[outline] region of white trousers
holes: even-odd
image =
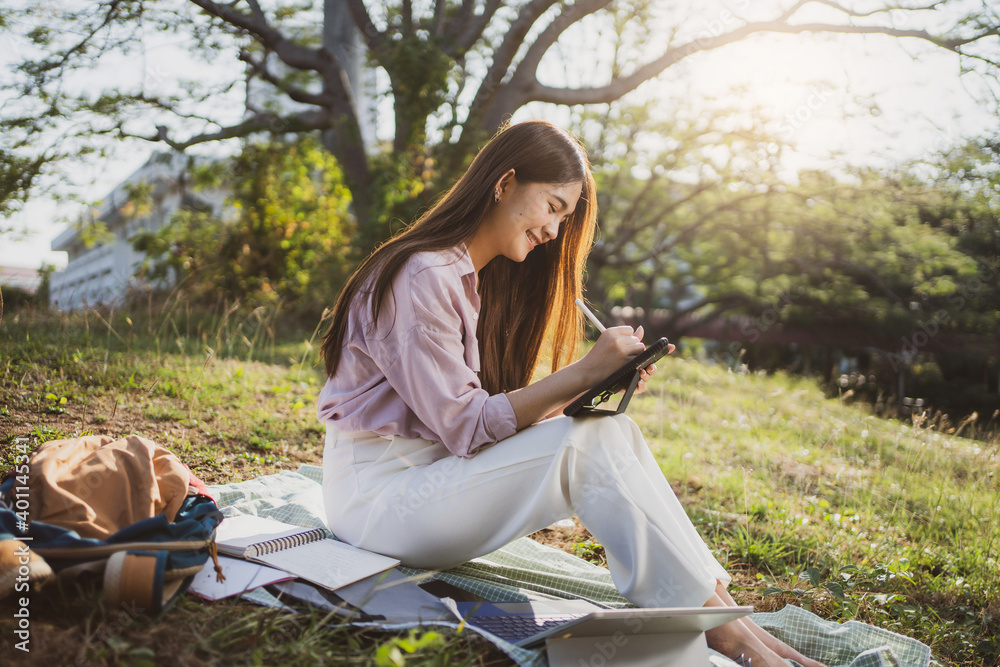
[[[638,606],[702,606],[711,596],[718,580],[727,583],[731,579],[708,549],[672,491],[634,422],[623,415],[592,418],[556,418],[534,425],[465,459],[453,456],[442,444],[425,440],[382,436],[369,432],[341,432],[328,423],[324,460],[323,491],[330,528],[340,539],[365,549],[398,558],[406,565],[426,569],[446,569],[491,552],[516,539],[575,514],[605,549],[612,578],[620,593]]]

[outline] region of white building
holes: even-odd
[[[50,280],[50,306],[60,310],[72,310],[100,304],[121,303],[130,288],[137,287],[141,284],[136,274],[145,258],[144,254],[135,250],[130,242],[136,233],[145,230],[152,231],[167,223],[175,211],[184,207],[208,207],[220,213],[226,197],[226,191],[202,189],[196,192],[190,187],[188,173],[192,157],[174,153],[157,153],[148,162],[121,183],[77,224],[70,227],[52,241],[51,250],[68,252],[68,264],[66,268],[53,274]],[[81,235],[81,230],[98,221],[105,225],[107,232],[95,244],[88,246]],[[144,184],[150,187],[149,198],[151,206],[146,210],[131,199],[130,192]]]

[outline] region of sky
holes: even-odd
[[[967,138],[998,130],[998,119],[982,78],[975,74],[961,76],[958,56],[919,41],[855,35],[815,36],[772,35],[752,38],[716,51],[697,54],[671,70],[658,86],[684,87],[686,95],[710,97],[732,96],[733,87],[743,88],[739,100],[762,106],[781,121],[779,130],[798,147],[790,157],[789,168],[851,163],[889,166],[927,155]],[[66,226],[64,219],[80,209],[56,206],[52,201],[41,199],[32,202],[10,220],[17,226],[31,230],[31,236],[23,241],[0,240],[0,265],[39,267],[43,262],[62,267],[66,262],[65,253],[52,253],[50,243]],[[113,158],[91,163],[90,172],[75,180],[89,181],[88,198],[99,199],[146,161],[152,148],[138,144],[133,149],[118,152]],[[177,57],[168,42],[150,50],[145,76],[168,77],[199,65]],[[515,120],[539,113],[534,107],[515,115]]]

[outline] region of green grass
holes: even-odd
[[[826,398],[814,380],[738,373],[678,354],[661,362],[649,394],[635,399],[630,409],[699,530],[735,577],[732,590],[737,600],[767,611],[792,602],[836,621],[857,619],[928,642],[941,664],[986,667],[1000,663],[1000,536],[995,519],[1000,508],[1000,440],[993,434],[972,441],[931,430],[920,418],[905,422],[875,418],[861,406]],[[113,312],[75,316],[7,314],[0,326],[0,468],[10,464],[14,439],[27,436],[31,443],[89,433],[141,433],[169,447],[208,483],[231,482],[321,461],[323,430],[315,418],[315,401],[323,380],[316,353],[316,330],[283,339],[272,333],[278,313],[225,314],[200,319],[176,309],[158,319]],[[417,633],[414,637],[330,630],[319,616],[279,614],[238,601],[207,603],[188,596],[160,619],[136,619],[123,623],[89,596],[44,589],[32,628],[45,651],[31,660],[74,664],[78,659],[119,664],[161,662],[287,664],[511,664],[486,643],[448,633]],[[579,539],[567,548],[599,563],[600,544]],[[0,631],[9,649],[12,608],[8,599],[0,607]]]

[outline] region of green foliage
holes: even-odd
[[[282,304],[287,312],[316,316],[333,304],[354,260],[350,239],[353,223],[347,212],[350,198],[335,160],[310,136],[294,142],[247,146],[233,162],[206,167],[194,176],[198,187],[212,186],[233,187],[225,210],[219,218],[214,212],[191,207],[180,210],[167,225],[153,233],[138,236],[135,246],[152,257],[147,273],[151,278],[166,277],[172,272],[184,293],[199,303],[239,302],[250,308]]]
[[[394,74],[392,85],[397,131],[393,144],[398,148],[409,148],[423,145],[426,140],[426,127],[428,119],[446,100],[449,76],[453,63],[452,59],[438,41],[425,39],[413,33],[398,30],[392,32],[392,38],[379,55],[379,63]]]
[[[653,105],[608,107],[606,111],[582,115],[581,130],[594,154],[600,216],[600,239],[590,258],[588,292],[607,309],[616,304],[652,309],[668,308],[678,317],[690,312],[706,316],[750,307],[768,287],[760,284],[770,271],[762,254],[772,244],[775,233],[769,206],[777,189],[776,169],[783,149],[773,128],[763,118],[734,124],[731,108],[696,109],[672,99],[670,118],[663,119]]]
[[[380,156],[373,161],[376,175],[374,183],[374,222],[359,234],[357,246],[362,253],[369,252],[383,241],[402,230],[419,216],[422,211],[431,204],[437,191],[447,180],[440,170],[434,157],[425,150],[412,150],[401,153],[393,153]]]
[[[47,310],[49,306],[49,294],[50,278],[56,267],[50,264],[43,264],[39,270],[40,278],[38,286],[33,293],[20,287],[0,285],[0,324],[7,317],[20,310],[27,309],[36,309]]]
[[[48,309],[50,299],[51,277],[57,268],[53,265],[48,263],[43,263],[39,270],[40,278],[40,283],[34,295],[35,303],[40,307]]]
[[[581,558],[597,565],[608,566],[604,546],[595,540],[576,537],[571,548],[572,553]]]
[[[913,166],[932,169],[932,177],[925,179],[912,178],[909,184],[916,215],[925,226],[939,231],[951,238],[959,251],[976,262],[978,271],[966,273],[965,282],[952,291],[952,301],[964,311],[960,319],[964,325],[984,333],[996,330],[996,314],[1000,309],[1000,196],[1000,138],[994,137],[970,141],[951,148],[935,159]]]
[[[7,216],[20,210],[31,192],[37,178],[46,162],[43,158],[34,159],[18,155],[5,149],[0,149],[0,216]],[[0,227],[0,235],[5,230]]]
[[[425,659],[420,661],[420,664],[446,667],[451,664],[452,652],[448,650],[446,655],[442,655],[441,651],[447,649],[448,645],[446,637],[437,632],[411,629],[406,637],[395,637],[379,646],[375,651],[374,664],[378,667],[403,667],[408,663],[413,665],[413,658],[418,658],[425,653]],[[430,661],[426,660],[427,655],[431,657]]]
[[[918,322],[937,310],[952,311],[950,298],[977,273],[976,261],[962,253],[954,239],[922,224],[910,199],[913,195],[892,176],[860,170],[857,185],[832,181],[827,175],[803,174],[791,195],[807,205],[784,206],[780,212],[789,234],[785,240],[787,253],[778,266],[785,269],[803,289],[788,313],[791,321],[811,321],[816,327],[838,323],[893,334],[891,351],[897,350],[897,338],[916,329]]]
[[[840,567],[835,575],[824,580],[823,573],[819,567],[811,566],[797,574],[797,584],[807,586],[787,589],[776,586],[769,586],[760,592],[764,597],[780,594],[791,595],[804,609],[812,609],[817,603],[829,608],[830,597],[834,600],[833,607],[837,619],[850,620],[855,618],[865,597],[874,596],[877,603],[882,605],[889,604],[897,605],[905,600],[904,596],[894,593],[902,585],[914,585],[913,573],[907,570],[909,563],[908,558],[900,558],[888,563],[879,563],[871,568],[861,568],[853,564]],[[901,610],[894,608],[896,614]]]

